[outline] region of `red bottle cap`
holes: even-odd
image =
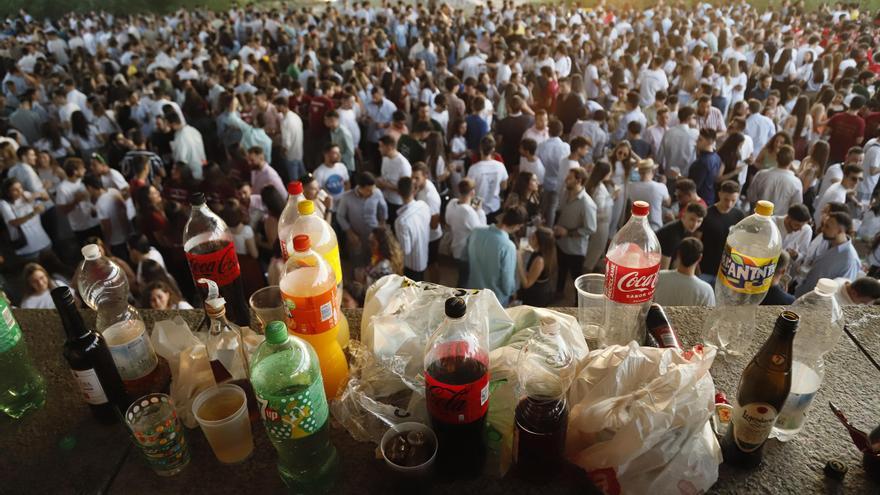
[[[308,250],[310,247],[310,238],[306,235],[298,235],[293,238],[294,250],[297,252],[302,252]]]
[[[648,203],[643,201],[634,201],[632,208],[632,214],[635,216],[647,216],[650,210],[650,207]]]
[[[725,394],[723,392],[719,392],[715,394],[715,403],[718,404],[729,404]]]
[[[303,190],[302,182],[298,181],[292,181],[288,183],[287,192],[291,195],[295,195],[302,194]]]

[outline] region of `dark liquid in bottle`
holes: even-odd
[[[527,397],[519,402],[515,411],[515,451],[516,473],[523,478],[533,480],[545,480],[558,473],[564,462],[563,453],[565,443],[569,410],[565,399],[547,399]]]
[[[486,415],[484,413],[480,418],[469,423],[459,424],[450,424],[431,416],[432,426],[438,440],[438,454],[436,464],[439,471],[449,477],[476,477],[480,475],[484,466],[486,455],[485,426]],[[488,372],[486,364],[471,357],[449,356],[430,363],[426,372],[436,381],[450,385],[466,385],[482,379]]]
[[[122,380],[129,397],[134,400],[147,394],[161,392],[168,393],[171,380],[170,367],[167,360],[157,355],[157,364],[151,372],[144,376],[133,380]]]
[[[250,322],[249,308],[246,299],[240,274],[233,282],[219,287],[220,296],[226,300],[226,314],[228,319],[241,326],[249,326]],[[196,245],[191,251],[192,255],[206,255],[222,250],[228,246],[229,241],[215,240]],[[238,265],[238,260],[234,250],[230,251],[230,259],[219,260],[215,270],[219,271],[232,269],[231,264]],[[194,280],[203,301],[208,297],[208,288],[199,284]],[[194,274],[194,279],[202,277]]]

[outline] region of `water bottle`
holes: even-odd
[[[339,461],[336,450],[330,440],[329,421],[329,411],[317,355],[311,345],[302,339],[288,334],[287,326],[283,322],[275,321],[267,326],[265,340],[254,353],[251,366],[251,379],[260,407],[260,411],[268,436],[278,453],[278,470],[283,481],[294,493],[325,493],[331,489],[335,480]]]
[[[606,257],[605,290],[605,323],[600,333],[599,346],[616,345],[625,345],[634,339],[641,344],[645,333],[645,318],[652,301],[659,271],[661,256],[660,243],[648,222],[649,204],[642,201],[634,201],[632,208],[632,216],[625,226],[616,233],[609,247]]]
[[[97,245],[90,244],[82,248],[84,259],[79,266],[79,274],[76,282],[79,293],[85,304],[97,312],[96,330],[103,335],[127,391],[131,397],[140,397],[147,394],[164,390],[170,381],[170,368],[165,360],[157,356],[144,323],[138,311],[129,304],[129,283],[122,268],[103,254]]]
[[[833,349],[843,333],[844,319],[842,309],[834,297],[839,285],[833,280],[824,278],[819,280],[814,290],[802,296],[794,302],[791,309],[800,315],[801,326],[793,344],[792,386],[789,395],[777,419],[771,436],[784,442],[792,439],[802,429],[811,403],[824,377],[824,355]]]
[[[756,310],[771,285],[779,255],[782,249],[782,237],[772,217],[774,206],[770,201],[758,201],[754,214],[744,219],[730,229],[720,263],[715,286],[716,308],[708,315],[704,324],[704,341],[717,347],[720,354],[740,355],[744,350],[745,343],[754,331]]]
[[[5,294],[0,290],[0,410],[12,418],[18,419],[31,409],[37,409],[43,406],[46,400],[46,389],[44,379],[35,369],[28,355],[27,345],[22,337],[21,329],[13,315]]]
[[[303,192],[303,184],[299,181],[292,181],[287,185],[288,196],[287,203],[280,216],[278,222],[278,239],[280,243],[283,258],[285,262],[294,251],[293,246],[293,227],[294,223],[299,217],[298,204],[305,199]]]
[[[564,464],[563,457],[569,412],[566,396],[575,375],[577,363],[568,345],[559,333],[558,323],[553,319],[543,320],[541,326],[521,349],[516,363],[518,382],[518,403],[515,409],[515,422],[513,454],[517,474],[524,478],[538,481],[552,479]]]

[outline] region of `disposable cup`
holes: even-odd
[[[604,323],[605,302],[604,289],[604,274],[585,274],[577,278],[574,283],[578,296],[578,321],[588,345],[592,349],[598,346]]]
[[[247,459],[253,451],[254,446],[248,412],[246,394],[242,388],[233,384],[223,384],[203,391],[195,398],[192,408],[193,413],[208,441],[215,455],[220,462],[226,464],[232,464],[239,463]]]
[[[406,476],[421,476],[430,472],[436,458],[438,446],[438,441],[436,436],[431,428],[421,423],[413,422],[408,422],[392,426],[383,436],[380,443],[380,449],[383,457],[387,465],[394,471]],[[419,433],[423,434],[423,439],[431,453],[428,459],[423,463],[413,466],[405,466],[397,464],[389,458],[392,440],[397,436],[401,434],[408,434],[411,433]]]

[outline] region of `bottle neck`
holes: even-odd
[[[772,334],[762,347],[754,359],[762,367],[770,371],[783,372],[788,372],[791,368],[793,342],[795,334],[795,330],[787,325],[783,325],[777,322]]]
[[[75,305],[71,303],[59,306],[57,309],[65,331],[68,341],[74,341],[83,338],[92,332],[86,327],[82,317]]]

